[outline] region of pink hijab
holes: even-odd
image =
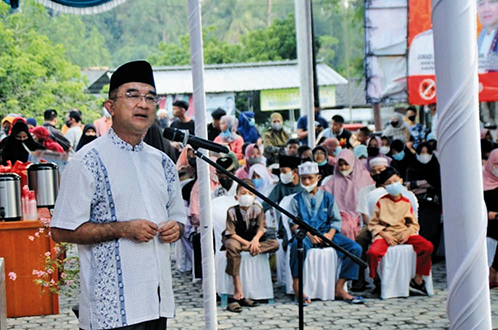
[[[236,176],[241,179],[245,179],[249,178],[249,172],[252,165],[248,161],[252,154],[255,148],[257,147],[256,144],[251,144],[246,147],[244,155],[245,159],[245,166],[241,168],[236,172]]]
[[[333,177],[321,188],[333,195],[341,214],[342,220],[341,232],[346,236],[354,240],[360,229],[360,215],[356,210],[358,199],[358,193],[360,189],[374,183],[369,173],[364,167],[362,163],[357,159],[352,150],[345,149],[340,151],[337,157],[337,163],[342,159],[352,167],[352,171],[346,178],[339,170],[339,166],[335,167]]]
[[[493,190],[497,188],[498,186],[498,178],[493,172],[493,164],[498,161],[498,149],[494,149],[489,155],[488,159],[484,168],[483,177],[483,183],[484,191]]]

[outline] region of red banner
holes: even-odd
[[[409,45],[408,58],[408,100],[410,104],[421,105],[436,103],[436,89],[432,26],[431,19],[431,0],[409,0],[408,31],[408,41]],[[498,101],[498,0],[477,0],[478,40],[479,66],[479,101]]]

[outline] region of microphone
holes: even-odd
[[[227,147],[214,142],[191,135],[190,135],[188,130],[182,130],[174,128],[169,127],[165,128],[162,136],[169,140],[178,142],[182,142],[184,145],[189,144],[195,149],[200,148],[206,149],[214,152],[221,153],[229,153],[230,150]]]

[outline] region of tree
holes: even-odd
[[[46,36],[36,32],[29,18],[22,13],[9,14],[9,7],[4,2],[0,2],[0,62],[0,114],[5,115],[9,113],[18,113],[39,118],[45,109],[52,108],[64,112],[73,107],[78,107],[85,113],[97,107],[84,92],[85,81],[81,74],[79,67],[70,63],[66,58],[63,46],[54,44]]]

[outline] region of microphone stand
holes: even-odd
[[[287,211],[249,185],[245,183],[240,179],[215,162],[210,159],[196,149],[193,150],[195,155],[232,179],[282,213],[293,220],[299,227],[296,232],[297,246],[298,266],[299,270],[298,277],[299,285],[298,289],[299,317],[299,329],[304,330],[303,278],[303,265],[304,257],[303,240],[308,232],[312,235],[318,236],[323,242],[344,254],[363,269],[367,267],[367,264],[359,258],[327,238],[316,230],[316,229],[305,222],[299,217]]]

